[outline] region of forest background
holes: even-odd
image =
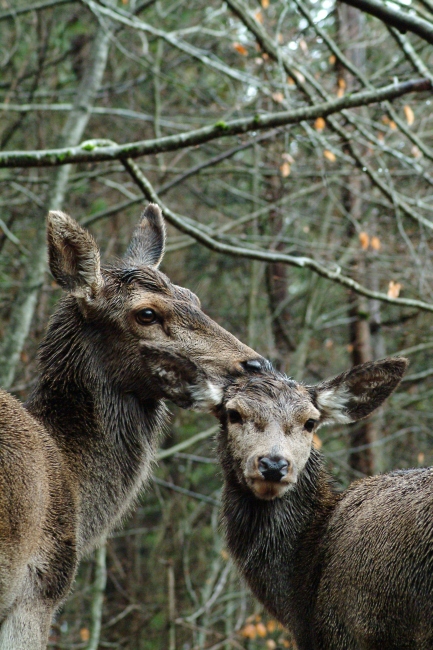
[[[314,383],[360,362],[398,353],[410,357],[411,367],[398,392],[368,423],[322,431],[316,440],[341,487],[358,477],[395,468],[433,464],[432,410],[433,351],[433,116],[433,0],[348,0],[248,0],[142,0],[0,0],[0,384],[25,400],[37,374],[36,349],[60,292],[46,271],[45,218],[48,208],[64,209],[94,232],[105,260],[122,253],[143,206],[151,199],[162,206],[170,228],[163,268],[172,280],[197,292],[207,313],[295,379]],[[81,566],[75,589],[54,622],[50,648],[122,648],[130,650],[274,649],[294,647],[289,635],[264,613],[240,582],[226,552],[219,529],[218,506],[221,484],[212,437],[217,427],[212,418],[172,407],[173,416],[152,482],[122,530],[113,533],[105,546]]]

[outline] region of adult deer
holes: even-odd
[[[161,212],[152,204],[145,211],[122,262],[108,268],[100,268],[100,255],[92,236],[62,212],[51,212],[48,219],[49,262],[52,274],[67,293],[52,318],[40,351],[40,377],[28,402],[24,406],[7,393],[0,391],[0,650],[42,650],[46,646],[52,614],[68,593],[79,559],[99,543],[130,506],[148,476],[167,413],[162,399],[168,398],[180,406],[200,410],[212,408],[222,400],[223,388],[231,377],[260,370],[265,361],[205,315],[195,294],[173,284],[157,269],[164,250],[165,232]]]
[[[224,470],[223,517],[229,551],[253,592],[278,620],[290,629],[300,650],[431,650],[433,646],[433,468],[398,471],[357,481],[341,494],[334,490],[322,456],[312,445],[314,431],[324,423],[336,422],[349,423],[363,418],[380,405],[399,383],[407,365],[406,359],[392,358],[362,365],[316,386],[305,386],[276,374],[237,380],[228,388],[221,415],[222,425],[218,440],[219,456]]]

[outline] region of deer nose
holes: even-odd
[[[265,359],[253,358],[255,359],[250,359],[245,361],[241,363],[241,365],[247,372],[251,372],[256,373],[261,372],[265,364]]]
[[[286,459],[279,457],[260,457],[258,464],[258,468],[262,475],[265,480],[273,482],[278,482],[287,475],[289,467],[289,463]]]

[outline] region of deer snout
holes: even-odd
[[[267,456],[259,458],[258,463],[258,470],[266,481],[274,482],[278,482],[288,474],[290,462],[280,456],[273,456],[265,457]]]

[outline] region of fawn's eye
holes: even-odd
[[[304,428],[309,432],[311,432],[314,428],[314,427],[317,422],[317,420],[313,419],[309,418],[304,425]]]
[[[157,321],[157,317],[156,312],[150,308],[146,308],[139,311],[135,313],[135,318],[139,324],[144,325],[152,325]]]
[[[242,424],[243,420],[241,415],[237,410],[233,409],[228,409],[227,413],[229,421],[232,425],[237,423]]]

